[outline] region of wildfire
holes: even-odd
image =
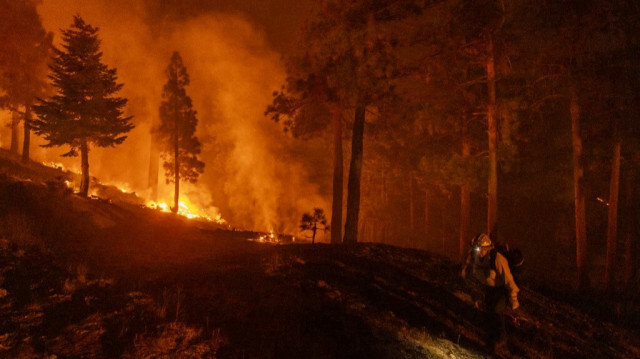
[[[42,162],[42,164],[46,166],[51,168],[58,169],[64,172],[71,172],[76,174],[80,174],[82,173],[78,170],[73,168],[67,168],[64,164],[56,162]]]
[[[185,217],[191,219],[199,219],[217,223],[220,224],[224,224],[225,222],[218,213],[215,217],[208,216],[204,210],[200,210],[196,211],[191,208],[183,201],[179,201],[178,210],[177,214]],[[171,212],[171,206],[165,202],[147,201],[147,207],[158,210],[164,212]]]
[[[266,243],[275,244],[279,243],[279,241],[275,234],[271,230],[269,234],[265,233],[259,236],[258,238],[250,239],[250,241],[252,241],[260,243]]]
[[[275,234],[272,230],[268,233],[264,233],[256,238],[248,239],[251,241],[259,243],[268,244],[295,243],[297,237],[284,234]]]
[[[179,201],[179,206],[177,214],[190,219],[198,219],[225,225],[226,221],[217,213],[212,216],[203,209],[194,209],[195,207],[188,199],[184,199],[184,201]],[[165,202],[147,201],[146,207],[165,212],[171,212],[171,206]],[[125,194],[135,194],[130,185],[122,182],[117,182],[104,185],[113,187]],[[52,162],[42,162],[43,165],[64,171],[79,174],[81,173],[79,171],[65,167],[62,163]],[[88,194],[93,198],[100,198],[99,191],[95,188],[91,188],[91,192]],[[73,180],[65,180],[65,185],[69,188],[77,190],[76,186]],[[273,232],[270,239],[274,238]]]
[[[129,184],[120,182],[116,182],[114,183],[108,184],[116,188],[122,192],[123,193],[134,193]]]

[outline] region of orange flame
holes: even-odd
[[[179,201],[179,206],[177,214],[190,219],[196,219],[205,220],[210,222],[214,222],[218,224],[225,224],[226,222],[219,213],[212,215],[208,214],[206,210],[202,209],[194,209],[195,207],[188,198],[182,198],[182,201]],[[147,207],[164,212],[171,212],[171,206],[165,202],[147,201]],[[135,194],[128,183],[120,182],[115,182],[111,183],[102,183],[105,185],[114,187],[126,194]],[[42,162],[43,165],[53,168],[68,172],[70,171],[80,175],[80,172],[66,167],[61,163],[53,162]],[[64,182],[67,187],[78,191],[78,189],[73,180],[65,180]],[[100,198],[97,188],[92,188],[89,194],[93,198]]]
[[[195,210],[191,208],[183,201],[179,201],[179,206],[177,214],[185,217],[191,219],[199,219],[220,224],[224,224],[227,222],[220,216],[222,215],[218,214],[214,217],[209,216],[203,209]],[[165,202],[147,201],[147,207],[164,212],[171,212],[171,206]]]

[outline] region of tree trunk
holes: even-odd
[[[610,188],[608,204],[607,246],[604,283],[606,290],[611,290],[613,287],[613,276],[616,257],[617,235],[618,203],[620,172],[621,140],[617,134],[614,147],[610,180]]]
[[[625,254],[624,259],[624,284],[625,288],[630,288],[633,277],[634,269],[632,235],[632,224],[636,217],[633,206],[633,189],[632,185],[633,181],[632,173],[631,169],[627,169],[625,177],[625,207],[624,236],[625,240],[624,247]]]
[[[157,201],[158,184],[159,170],[159,148],[158,148],[156,135],[154,134],[152,129],[151,137],[150,152],[149,168],[148,177],[148,188],[150,191],[150,199],[153,201]]]
[[[82,138],[81,141],[81,172],[82,170],[81,176],[80,195],[86,198],[88,194],[90,177],[89,172],[89,147],[86,138]]]
[[[25,112],[23,124],[24,133],[23,140],[22,162],[25,163],[29,161],[30,153],[30,132],[31,110],[31,105],[25,105]]]
[[[490,34],[487,40],[487,53],[486,70],[487,76],[488,98],[487,111],[488,133],[489,165],[488,194],[487,219],[487,231],[491,238],[497,239],[497,208],[498,204],[497,199],[498,175],[497,146],[497,135],[498,129],[497,125],[496,102],[496,82],[495,65],[493,43],[493,39]]]
[[[425,236],[428,241],[430,238],[430,214],[429,205],[430,193],[429,189],[425,189],[425,194],[424,225]]]
[[[363,139],[365,120],[365,105],[360,105],[356,108],[355,115],[355,119],[353,128],[351,157],[348,183],[347,206],[347,213],[345,227],[344,244],[353,244],[357,243],[358,220],[360,200],[360,183],[362,166],[363,148]]]
[[[458,255],[461,262],[464,262],[466,259],[469,240],[470,224],[470,216],[471,212],[470,203],[470,192],[468,184],[463,184],[460,189],[460,222],[459,251]],[[462,155],[463,159],[467,159],[470,155],[470,142],[468,134],[467,120],[463,118],[462,139]]]
[[[332,109],[332,119],[334,130],[334,156],[333,191],[332,206],[331,229],[331,237],[330,242],[333,244],[341,243],[342,239],[342,230],[343,188],[343,160],[342,137],[342,132],[341,109],[337,106]]]
[[[12,111],[11,132],[11,136],[10,151],[17,154],[18,153],[19,143],[19,128],[20,116],[18,111]]]
[[[447,216],[445,203],[446,202],[442,201],[439,206],[440,210],[440,217],[441,229],[440,234],[441,238],[442,254],[446,256],[446,244],[448,232],[447,230],[446,221]]]
[[[368,242],[374,242],[375,240],[375,236],[374,238],[375,232],[375,222],[371,221],[371,222],[368,227],[368,234],[367,236]]]
[[[317,230],[317,226],[315,223],[312,229],[312,244],[315,244],[315,239]]]
[[[388,197],[387,172],[382,169],[381,174],[380,202],[383,208],[388,208],[388,203],[387,201]],[[382,214],[381,212],[376,213],[377,225],[375,228],[379,229],[377,233],[376,232],[378,242],[383,243],[385,236],[385,230],[386,226],[385,223],[387,219],[383,216],[384,210]]]
[[[575,87],[571,84],[570,91],[570,112],[572,128],[573,169],[574,187],[576,246],[576,261],[578,286],[583,289],[588,283],[588,278],[586,268],[586,261],[587,251],[586,247],[587,239],[586,227],[585,204],[584,183],[583,150],[580,129],[580,107],[577,93]]]
[[[179,191],[180,175],[179,170],[180,166],[179,161],[179,137],[177,132],[178,130],[178,125],[177,114],[176,116],[175,131],[176,131],[174,139],[174,205],[172,208],[172,213],[177,213],[179,209]]]
[[[410,237],[412,240],[415,235],[415,214],[414,191],[414,178],[413,173],[411,170],[409,173],[409,219]]]
[[[178,213],[179,209],[179,197],[180,169],[179,157],[180,143],[179,144],[180,136],[179,115],[180,113],[177,99],[174,94],[173,102],[174,114],[173,112],[174,118],[173,139],[174,143],[174,205],[171,210],[173,214]]]

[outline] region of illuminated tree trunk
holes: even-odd
[[[427,189],[425,189],[425,202],[424,223],[424,229],[427,239],[429,239],[430,223],[430,212],[429,207],[430,191]]]
[[[576,262],[578,281],[578,287],[584,287],[588,282],[586,267],[586,254],[587,256],[586,243],[587,235],[586,228],[584,181],[583,153],[582,141],[580,131],[580,108],[576,91],[573,84],[570,89],[570,112],[572,128],[573,169],[574,199],[576,243]]]
[[[172,213],[177,213],[179,208],[179,185],[180,181],[179,162],[179,137],[178,130],[179,126],[178,121],[178,112],[176,107],[174,127],[175,134],[174,132],[174,205],[172,209]]]
[[[22,162],[28,162],[30,155],[30,133],[31,109],[31,105],[25,105],[25,114],[23,124],[24,133],[23,140]]]
[[[331,225],[331,244],[337,244],[342,242],[342,230],[343,188],[343,160],[342,137],[342,132],[341,109],[337,106],[332,109],[332,119],[334,130],[334,165],[333,188],[332,210]]]
[[[414,236],[415,226],[415,215],[414,192],[414,177],[412,172],[410,170],[409,175],[409,220],[410,236],[412,237]]]
[[[151,134],[150,153],[149,169],[148,178],[148,187],[151,191],[150,196],[152,201],[157,201],[158,182],[159,174],[159,149],[157,143],[157,135],[153,133],[153,129]]]
[[[369,242],[374,242],[375,240],[375,223],[374,221],[370,221],[368,228],[368,235],[367,237]]]
[[[80,195],[84,197],[88,195],[90,175],[89,177],[89,161],[88,157],[89,149],[88,143],[86,138],[81,138],[81,144],[80,148],[81,152],[81,172],[82,170],[81,176]]]
[[[448,233],[446,225],[446,218],[448,217],[448,213],[446,213],[446,208],[444,204],[444,200],[439,206],[440,212],[440,234],[441,242],[442,254],[446,256],[446,242],[448,239]]]
[[[604,284],[606,289],[608,290],[612,289],[613,283],[613,275],[616,256],[617,235],[618,205],[619,186],[620,176],[621,141],[618,135],[615,141],[611,172],[610,183],[608,214],[607,239],[607,246]]]
[[[18,153],[19,143],[19,125],[20,119],[19,112],[17,111],[12,111],[11,132],[11,136],[10,151],[14,153]]]
[[[360,198],[360,185],[363,151],[363,139],[365,119],[365,105],[360,105],[356,108],[355,115],[352,138],[352,147],[348,185],[347,204],[347,213],[345,227],[344,244],[353,244],[357,243],[358,222]]]
[[[464,262],[466,259],[468,242],[469,240],[470,216],[470,192],[468,184],[463,184],[460,188],[460,226],[459,249],[459,255],[460,261]],[[470,155],[470,142],[468,134],[467,120],[463,118],[462,139],[462,157],[466,160]]]
[[[189,85],[189,77],[186,69],[178,52],[172,54],[170,63],[165,71],[167,81],[163,88],[159,112],[160,124],[156,133],[162,142],[165,159],[163,166],[169,183],[173,180],[174,186],[174,202],[171,210],[174,214],[179,212],[180,180],[184,179],[195,184],[198,176],[203,172],[204,164],[195,157],[200,153],[200,143],[195,133],[198,120],[192,106],[191,98],[186,94],[185,86]],[[171,170],[173,170],[173,178],[168,178],[172,175]],[[172,157],[173,163],[168,159]]]
[[[486,70],[487,76],[488,98],[487,111],[488,133],[489,165],[488,192],[487,221],[487,230],[489,235],[493,238],[497,238],[497,195],[498,179],[497,142],[497,133],[496,94],[496,79],[493,40],[489,34],[487,41],[487,51]]]
[[[387,177],[388,179],[387,173],[383,170],[381,174],[381,183],[380,198],[380,202],[385,209],[388,205],[388,195],[387,190],[388,192]],[[387,218],[384,217],[382,213],[377,213],[376,216],[377,216],[378,224],[377,228],[379,229],[378,234],[378,242],[384,243],[386,236],[386,231],[387,223],[386,225]]]
[[[624,284],[625,288],[629,288],[633,279],[634,268],[633,253],[632,224],[636,217],[632,203],[633,190],[632,185],[632,172],[629,168],[626,175],[625,194],[625,208],[626,214],[624,223],[624,239],[625,237],[624,248],[625,253],[624,260]]]

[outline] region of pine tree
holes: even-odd
[[[195,134],[197,123],[196,112],[193,107],[191,98],[186,94],[185,87],[189,85],[189,76],[178,52],[174,52],[169,65],[166,70],[167,81],[163,88],[162,100],[159,111],[160,119],[160,125],[158,131],[162,144],[164,166],[167,183],[173,182],[175,186],[173,213],[177,212],[179,208],[179,184],[181,179],[195,184],[199,175],[203,172],[205,164],[197,158],[201,145]]]
[[[314,208],[313,214],[309,213],[305,213],[302,215],[300,227],[303,232],[308,230],[312,231],[312,244],[314,244],[316,235],[318,230],[328,231],[331,228],[327,225],[327,221],[323,209],[319,208]]]
[[[123,142],[127,137],[123,135],[135,127],[131,122],[132,117],[123,117],[123,109],[128,99],[114,96],[124,85],[116,83],[117,77],[116,68],[111,69],[101,62],[100,41],[97,35],[99,29],[86,23],[80,16],[76,15],[70,28],[62,31],[62,49],[54,48],[54,59],[50,66],[52,85],[58,92],[48,99],[42,100],[34,108],[38,118],[31,123],[35,133],[43,136],[48,142],[44,147],[68,145],[71,149],[62,156],[77,156],[80,150],[82,174],[80,194],[86,197],[89,187],[89,161],[88,156],[91,144],[101,147],[114,146]]]
[[[271,117],[278,121],[278,112],[287,116],[292,111],[294,115],[293,130],[314,130],[329,125],[329,121],[320,121],[316,118],[305,116],[303,109],[311,103],[324,108],[324,119],[331,117],[334,130],[334,174],[331,243],[339,243],[342,205],[343,158],[342,153],[342,113],[353,113],[352,139],[347,198],[347,211],[343,242],[356,244],[358,227],[365,119],[366,108],[375,106],[391,93],[389,80],[393,75],[394,59],[391,42],[383,35],[389,20],[386,15],[389,4],[366,0],[346,3],[333,0],[318,1],[317,13],[304,25],[303,34],[304,52],[290,65],[287,93],[277,93],[273,104],[267,112],[276,112]]]
[[[47,68],[46,64],[52,44],[52,34],[45,31],[36,9],[36,2],[32,0],[0,0],[0,41],[3,45],[3,50],[0,54],[0,87],[2,94],[0,98],[0,107],[5,107],[13,112],[11,146],[11,150],[17,153],[18,149],[19,130],[18,125],[22,118],[24,130],[22,159],[26,162],[29,158],[30,132],[29,121],[32,106],[37,97],[44,97],[47,89],[46,72]]]

